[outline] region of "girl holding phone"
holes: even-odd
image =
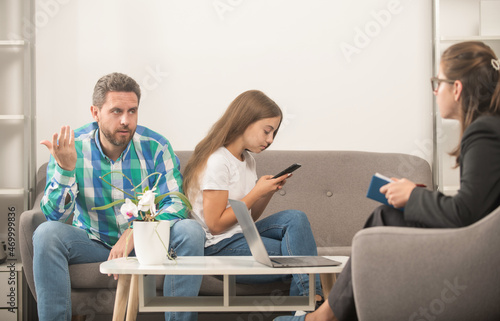
[[[295,210],[285,210],[259,220],[267,205],[276,191],[281,189],[291,174],[286,174],[278,178],[268,175],[257,178],[255,161],[252,154],[264,151],[272,144],[282,121],[282,112],[276,103],[260,91],[250,90],[239,95],[229,106],[222,117],[215,123],[207,135],[196,147],[184,171],[184,190],[193,204],[192,216],[202,225],[206,233],[205,256],[215,255],[226,256],[233,255],[250,256],[251,253],[232,209],[229,205],[228,199],[241,200],[246,204],[257,227],[269,255],[276,256],[317,256],[316,245],[307,216],[303,212]],[[308,275],[293,275],[291,284],[290,295],[297,296],[307,295],[309,287]],[[282,280],[284,276],[276,275],[267,276],[237,276],[237,283],[266,283]],[[315,283],[317,302],[322,300],[321,285],[318,276]]]

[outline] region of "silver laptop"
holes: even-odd
[[[230,204],[242,229],[245,238],[248,244],[253,257],[258,262],[271,267],[299,267],[322,266],[336,266],[341,264],[340,262],[332,260],[319,256],[297,256],[289,257],[283,256],[270,258],[264,245],[257,228],[244,202],[235,200],[229,199]]]

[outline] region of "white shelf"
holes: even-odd
[[[233,296],[228,298],[229,303],[225,305],[223,296],[175,297],[156,297],[148,297],[146,302],[138,308],[142,312],[149,312],[186,311],[209,312],[247,312],[258,311],[263,313],[267,312],[305,310],[306,311],[313,309],[309,303],[309,296],[284,296],[279,298],[279,303],[270,304],[274,297],[264,296],[249,296],[239,297]]]
[[[0,120],[24,120],[25,118],[25,116],[23,115],[0,115]]]
[[[25,191],[24,189],[20,188],[16,189],[0,189],[0,195],[24,195]]]
[[[6,127],[2,133],[7,133],[0,144],[0,152],[3,160],[9,160],[12,153],[14,158],[0,170],[0,226],[0,233],[3,237],[2,241],[7,241],[8,226],[7,222],[15,222],[15,241],[7,249],[8,258],[6,262],[0,265],[0,272],[3,276],[0,286],[2,301],[0,312],[0,320],[11,320],[20,321],[27,320],[26,306],[29,290],[23,280],[22,266],[19,249],[20,243],[19,226],[21,213],[32,207],[36,173],[35,162],[36,145],[34,145],[36,112],[35,107],[35,65],[36,35],[35,30],[19,30],[20,24],[36,22],[34,0],[0,1],[0,17],[2,33],[0,40],[0,78],[4,86],[13,83],[14,85],[4,88],[1,99],[0,112],[0,126]],[[11,305],[15,314],[5,308],[6,298],[3,294],[7,290],[9,306],[15,296],[15,307]],[[16,289],[14,294],[12,289],[14,285],[11,279],[13,270],[16,270]],[[20,35],[15,39],[9,39],[11,34]],[[22,155],[16,154],[22,150]],[[13,216],[16,221],[10,221]]]
[[[498,36],[441,36],[440,39],[443,42],[452,42],[473,41],[500,41],[500,35]]]
[[[21,46],[25,45],[26,41],[22,40],[0,40],[0,46]]]

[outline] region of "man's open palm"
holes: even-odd
[[[52,142],[45,140],[41,141],[40,143],[46,146],[58,164],[61,168],[68,171],[72,171],[76,167],[77,155],[74,143],[75,138],[74,135],[74,131],[70,129],[70,126],[62,126],[61,129],[60,134],[54,133],[52,138]]]

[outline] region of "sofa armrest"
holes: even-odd
[[[492,320],[500,318],[500,307],[497,302],[500,298],[500,276],[498,269],[500,258],[498,251],[500,244],[500,208],[482,220],[468,227],[456,229],[426,229],[391,227],[373,227],[358,232],[353,239],[352,260],[352,281],[359,320],[420,320],[429,317],[447,320]]]
[[[39,206],[35,206],[35,208],[31,210],[23,212],[20,217],[20,233],[19,238],[21,258],[23,265],[24,273],[30,289],[36,300],[36,295],[34,283],[33,270],[33,244],[32,240],[33,234],[37,227],[42,223],[46,221],[46,218]]]

